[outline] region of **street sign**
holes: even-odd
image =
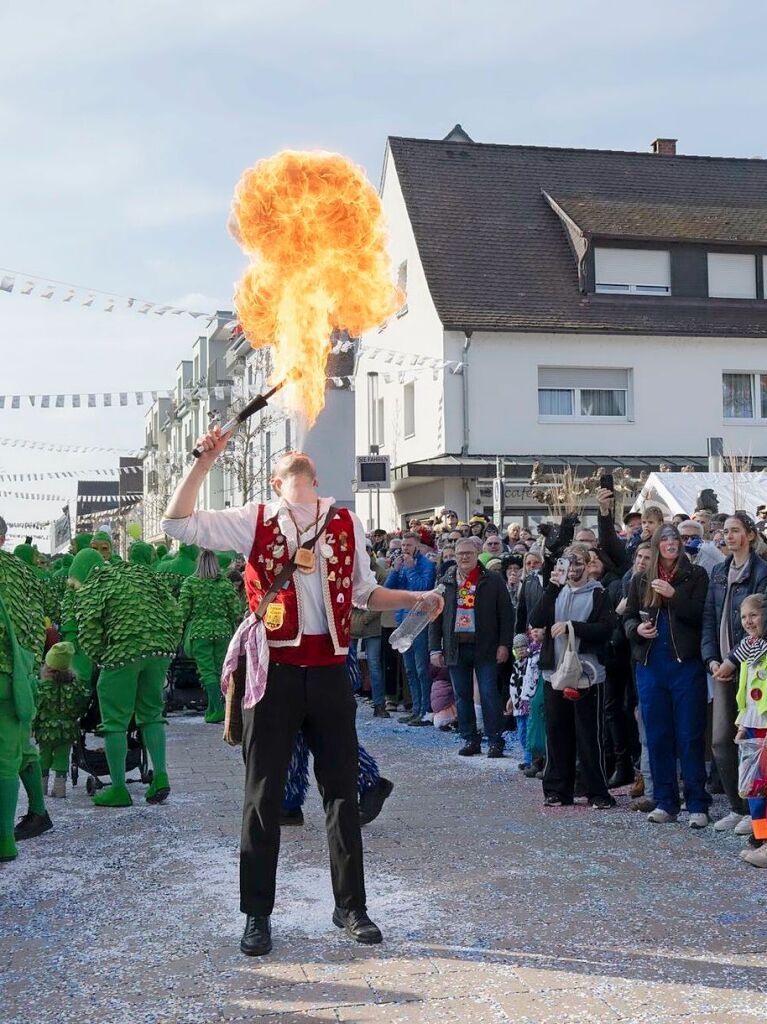
[[[357,470],[356,475],[357,491],[373,491],[382,489],[386,490],[390,489],[390,457],[385,455],[364,455],[356,457]]]

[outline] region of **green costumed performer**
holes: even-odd
[[[174,597],[178,598],[184,579],[193,575],[196,571],[199,548],[195,545],[181,544],[176,555],[165,559],[156,566],[156,571],[165,575]]]
[[[180,590],[179,611],[184,633],[184,649],[195,660],[200,679],[208,695],[208,704],[204,720],[209,723],[221,723],[224,719],[224,705],[221,690],[221,672],[228,645],[242,618],[242,606],[234,587],[226,577],[221,574],[219,560],[214,552],[204,549],[200,554],[196,573],[184,580]]]
[[[34,707],[33,679],[13,654],[16,645],[31,655],[37,664],[41,662],[45,640],[43,596],[40,580],[22,560],[0,549],[0,706],[0,861],[14,860],[17,855],[16,841],[34,837],[53,827],[46,810],[38,752],[30,740]],[[13,829],[18,797],[20,777],[28,795],[29,811]],[[9,632],[7,621],[12,627],[13,638]]]
[[[47,625],[59,622],[60,614],[60,609],[56,592],[51,582],[49,574],[39,567],[37,551],[34,546],[25,543],[17,545],[14,549],[13,554],[24,562],[38,579],[43,597],[44,607],[44,616],[48,620]]]
[[[115,564],[122,564],[123,560],[114,552],[112,538],[105,530],[95,532],[92,536],[90,547],[99,552],[105,562]]]
[[[72,670],[75,646],[68,642],[58,642],[47,651],[37,690],[37,706],[33,729],[39,748],[44,794],[48,793],[49,772],[53,769],[54,777],[51,795],[55,798],[66,798],[66,780],[69,768],[71,746],[79,734],[79,719],[87,709],[91,692],[90,681],[81,680]]]
[[[75,604],[79,640],[82,650],[101,667],[97,687],[106,757],[111,775],[111,785],[92,798],[96,806],[123,807],[133,804],[125,782],[125,765],[127,753],[127,731],[134,716],[153,768],[153,779],[146,793],[147,803],[161,803],[170,793],[165,757],[166,746],[163,691],[168,666],[180,640],[178,608],[163,579],[150,568],[154,555],[151,545],[138,541],[130,548],[129,561],[95,567],[78,592]]]
[[[92,659],[85,654],[80,645],[78,634],[78,628],[75,609],[77,592],[87,580],[95,567],[105,565],[101,553],[87,546],[75,556],[68,569],[67,585],[62,599],[60,631],[63,641],[71,643],[75,649],[71,667],[81,681],[88,684],[90,693],[94,680],[94,665]]]
[[[89,548],[93,537],[92,533],[81,533],[75,535],[70,542],[70,551],[73,556],[77,554],[82,550]]]

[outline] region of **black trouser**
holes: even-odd
[[[623,767],[630,768],[636,755],[636,750],[638,743],[638,732],[633,712],[629,706],[630,690],[632,683],[630,662],[626,659],[625,664],[617,660],[607,667],[604,696],[604,712],[609,738],[611,742],[614,768],[619,769]]]
[[[266,691],[258,705],[243,712],[243,757],[246,765],[240,861],[241,912],[254,915],[271,915],[275,897],[275,882],[280,843],[279,813],[295,737],[300,728],[314,757],[314,772],[325,809],[332,883],[336,905],[344,909],[366,909],[362,845],[357,794],[358,746],[355,724],[356,706],[345,665],[304,668],[273,663],[270,667]]]
[[[609,796],[605,774],[603,737],[604,731],[604,684],[596,684],[583,691],[580,700],[570,701],[547,680],[544,685],[544,702],[546,745],[546,758],[543,780],[544,795],[555,795],[568,804],[573,799],[576,771],[576,753],[578,760],[579,779],[588,798]]]

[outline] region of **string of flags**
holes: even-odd
[[[366,357],[372,361],[381,361],[385,365],[394,368],[406,368],[411,372],[432,372],[433,379],[438,379],[439,374],[446,369],[454,375],[463,373],[463,362],[456,360],[446,360],[431,356],[416,353],[412,353],[362,344],[359,349],[360,358]],[[338,351],[345,350],[339,347]]]
[[[5,268],[0,268],[0,292],[13,293],[27,296],[34,295],[42,299],[58,301],[80,307],[96,309],[106,312],[127,311],[145,315],[168,316],[187,316],[191,318],[204,320],[208,326],[218,319],[218,314],[121,295],[28,274]],[[224,325],[232,327],[238,322],[232,318]]]
[[[166,398],[172,401],[178,397],[177,388],[122,392],[87,393],[73,394],[36,394],[0,395],[0,410],[18,410],[26,406],[38,409],[86,409],[139,406],[156,402],[160,398]],[[229,385],[217,385],[210,387],[188,387],[181,389],[182,401],[215,399],[221,401],[234,397],[254,397],[260,392],[256,385],[247,385],[243,388]],[[337,388],[353,388],[353,376],[329,376],[328,385]]]
[[[140,492],[124,493],[119,496],[115,494],[99,495],[87,495],[67,496],[54,494],[22,492],[7,490],[0,490],[0,497],[24,500],[53,501],[68,504],[73,501],[99,504],[121,502],[134,502],[140,500],[144,495]]]
[[[51,526],[54,521],[52,520],[48,520],[46,521],[38,521],[22,522],[16,521],[7,523],[7,526],[11,529],[33,531],[41,531],[46,529]]]
[[[145,453],[144,449],[132,450],[110,447],[90,445],[79,445],[45,442],[25,439],[0,437],[0,446],[17,448],[32,449],[51,452],[80,454],[89,453],[116,454],[128,457],[142,458]]]
[[[122,473],[143,473],[143,466],[129,465],[119,468],[104,468],[91,470],[53,471],[31,473],[27,472],[15,473],[0,473],[0,483],[32,482],[50,479],[89,479],[93,477],[107,477],[117,480]]]

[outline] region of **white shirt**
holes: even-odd
[[[243,506],[219,511],[198,510],[186,518],[161,520],[161,529],[168,535],[185,544],[193,544],[216,550],[234,550],[249,558],[255,539],[259,503],[250,502]],[[316,555],[314,571],[310,573],[296,572],[292,578],[300,592],[303,611],[303,633],[309,635],[326,634],[329,630],[322,590],[319,566],[321,539],[313,549]],[[365,609],[371,594],[379,585],[366,555],[366,537],[361,521],[354,513],[350,512],[354,528],[355,554],[352,577],[352,604]],[[283,498],[264,505],[264,519],[269,520],[275,517],[282,533],[287,538],[289,551],[293,553],[299,544],[296,528],[287,510],[288,504]],[[334,502],[334,498],[320,498],[319,527],[313,529],[315,515],[310,516],[311,527],[300,536],[302,542],[312,539],[323,523],[329,509]],[[295,516],[302,528],[306,522],[305,506],[292,506]]]

